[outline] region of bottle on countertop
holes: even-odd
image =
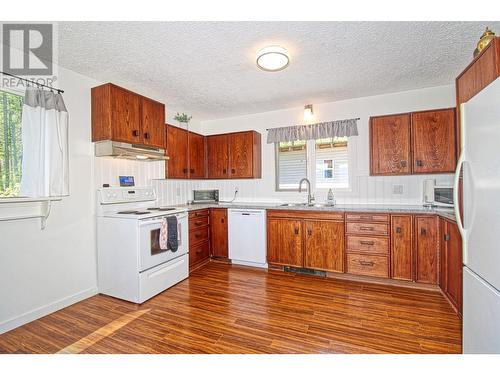
[[[335,199],[334,194],[332,190],[333,189],[329,189],[327,196],[327,204],[330,205],[335,205]]]

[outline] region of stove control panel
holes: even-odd
[[[98,190],[99,199],[101,204],[110,204],[126,202],[136,202],[153,201],[156,199],[155,190],[151,188],[119,187],[121,188],[112,187],[114,188],[103,188]]]

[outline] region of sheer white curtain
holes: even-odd
[[[64,196],[69,194],[68,145],[68,113],[61,95],[50,91],[29,87],[25,94],[22,116],[22,134],[23,152],[21,186],[21,196],[40,197]]]

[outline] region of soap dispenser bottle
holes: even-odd
[[[331,188],[330,188],[327,195],[327,204],[330,205],[335,205],[335,200],[333,192]]]

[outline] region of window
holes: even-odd
[[[0,197],[14,197],[19,195],[21,178],[22,164],[22,147],[21,118],[23,101],[23,97],[6,91],[0,91]]]
[[[276,145],[276,178],[277,190],[296,190],[298,186],[298,182],[303,178],[307,176],[307,150],[305,141],[297,141],[293,142],[282,142]]]
[[[349,169],[348,140],[346,136],[341,138],[331,138],[307,141],[283,142],[276,145],[276,190],[280,191],[287,190],[297,190],[299,182],[303,177],[308,177],[315,189],[349,189]]]
[[[337,138],[333,139],[324,139],[316,140],[315,144],[316,184],[316,188],[335,189],[346,189],[349,187],[348,164],[347,138]]]

